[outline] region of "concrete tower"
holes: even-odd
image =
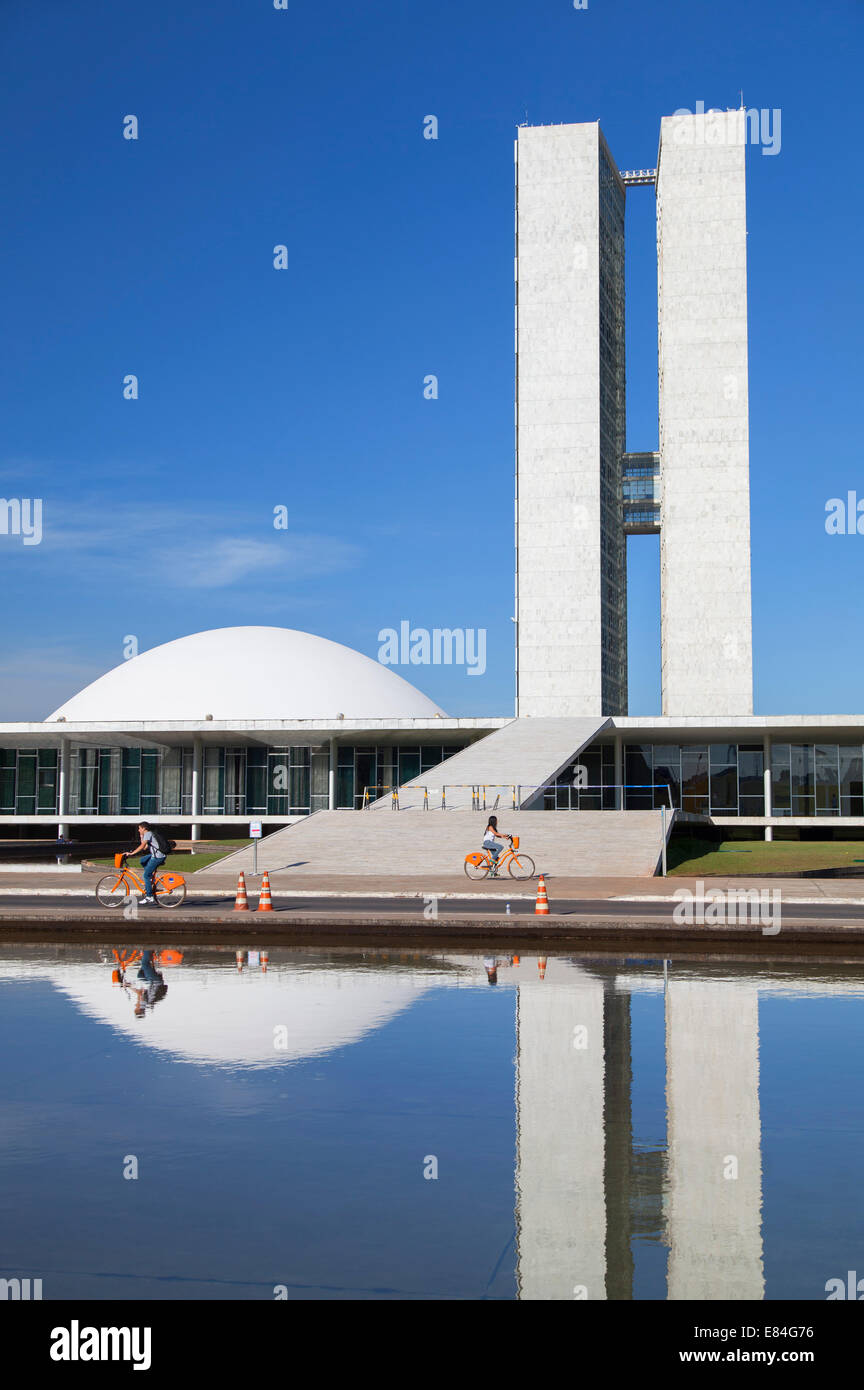
[[[620,520],[621,471],[625,423],[624,330],[624,187],[597,123],[520,129],[516,147],[517,177],[517,501],[517,715],[550,716],[626,714],[626,544]]]
[[[662,714],[666,715],[750,715],[753,710],[751,625],[745,175],[745,111],[670,116],[662,120],[657,177],[661,545]]]
[[[752,714],[745,194],[745,111],[672,116],[662,120],[658,169],[619,174],[597,123],[521,128],[516,143],[517,183],[517,473],[516,500],[517,714],[522,717],[626,715],[627,711],[626,535],[660,532],[663,715],[727,716]],[[659,302],[659,452],[625,452],[624,215],[626,186],[656,183]]]

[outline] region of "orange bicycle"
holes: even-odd
[[[535,867],[533,860],[525,854],[515,853],[519,846],[519,836],[511,836],[509,847],[499,855],[496,863],[488,851],[482,850],[469,853],[465,858],[464,869],[467,876],[474,880],[498,876],[502,867],[507,864],[510,876],[516,879],[528,879],[534,875]]]
[[[104,875],[96,885],[95,894],[100,905],[107,908],[120,907],[132,900],[135,892],[144,897],[145,887],[142,878],[126,865],[127,854],[118,853],[114,855],[115,872]],[[181,874],[174,872],[161,872],[153,875],[154,893],[157,904],[167,908],[179,906],[186,897],[186,881]]]

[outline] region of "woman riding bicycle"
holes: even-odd
[[[497,876],[497,860],[504,847],[503,840],[512,838],[507,832],[499,831],[497,823],[497,817],[493,815],[489,818],[484,834],[482,845],[492,859],[491,876]]]

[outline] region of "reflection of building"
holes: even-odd
[[[554,959],[547,964],[547,978],[540,985],[518,985],[517,1030],[517,1174],[519,1285],[521,1299],[559,1300],[573,1298],[575,1286],[582,1286],[591,1300],[606,1297],[607,1255],[604,1111],[606,1106],[603,981],[576,969],[564,971]]]
[[[761,1139],[759,1102],[758,1025],[758,989],[754,983],[729,980],[679,979],[676,974],[669,982],[666,1005],[668,1136],[667,1140],[668,1177],[666,1227],[669,1248],[668,1295],[670,1299],[726,1300],[761,1299],[764,1291],[761,1230]]]
[[[759,995],[864,995],[864,977],[792,965],[752,979],[731,979],[725,969],[677,964],[664,984],[659,961],[640,971],[627,962],[573,962],[550,956],[541,980],[535,958],[523,957],[517,973],[502,969],[501,980],[515,981],[515,1221],[518,1294],[523,1300],[630,1300],[637,1291],[639,1246],[667,1246],[666,1285],[669,1299],[732,1301],[763,1298],[761,1213],[762,1183],[758,1047]],[[144,1021],[134,1019],[122,992],[111,988],[111,959],[97,965],[88,949],[36,948],[11,961],[0,951],[0,981],[47,980],[83,1013],[171,1060],[237,1070],[279,1067],[356,1044],[406,1011],[427,989],[487,987],[481,958],[465,955],[400,962],[279,952],[268,973],[236,972],[233,952],[187,957],[171,975],[171,996]],[[630,1094],[642,1060],[631,1039],[631,999],[640,992],[664,997],[667,1133],[642,1140]],[[284,1047],[273,1038],[276,1026],[286,1027]]]
[[[188,957],[177,972],[165,972],[173,987],[170,999],[148,1016],[145,1030],[132,1015],[123,992],[109,989],[110,971],[91,960],[55,962],[35,959],[25,964],[0,959],[0,980],[46,978],[84,1013],[135,1039],[136,1043],[185,1062],[238,1068],[260,1068],[325,1054],[358,1041],[412,1005],[423,989],[401,972],[342,969],[237,974],[235,970],[214,969],[213,964],[197,964]],[[136,984],[136,963],[127,971],[130,984]]]
[[[667,1132],[665,1148],[643,1146],[632,1128],[630,1002],[633,992],[663,990],[656,966],[643,973],[549,959],[543,983],[531,976],[517,987],[517,1232],[519,1293],[522,1299],[632,1299],[635,1243],[648,1240],[668,1245],[667,1296],[671,1299],[734,1301],[764,1297],[761,1224],[762,1182],[758,1047],[758,1000],[761,993],[862,994],[861,980],[810,980],[801,968],[787,984],[782,977],[742,981],[681,966],[670,971],[665,996]]]

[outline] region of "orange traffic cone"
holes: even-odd
[[[542,957],[538,959],[538,969],[540,980],[545,978],[547,958]]]
[[[241,871],[239,878],[236,896],[235,900],[234,911],[248,911],[249,907],[244,873]]]
[[[262,950],[260,954],[260,963],[262,972],[266,974],[269,964],[269,952]]]
[[[244,961],[244,952],[239,948],[235,953],[236,964],[238,972],[242,972]]]
[[[535,909],[535,915],[548,915],[550,912],[544,875],[540,873]]]
[[[520,967],[520,957],[517,955],[512,958],[512,967]]]
[[[269,873],[264,871],[257,910],[259,912],[272,912],[273,908],[269,877]]]

